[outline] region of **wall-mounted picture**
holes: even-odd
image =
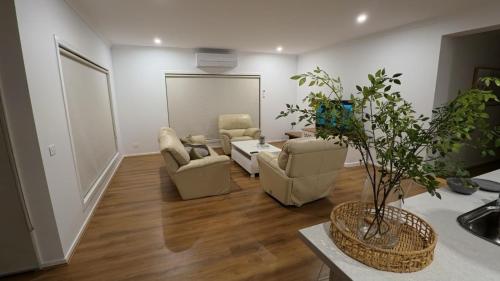
[[[479,79],[485,77],[496,77],[500,78],[500,68],[479,67],[476,67],[474,72],[473,81],[473,87],[477,87]],[[490,84],[490,88],[496,95],[496,96],[500,98],[500,87],[499,87],[494,84],[492,84],[491,86]]]

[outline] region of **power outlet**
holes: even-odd
[[[49,154],[52,157],[56,155],[56,149],[55,144],[52,144],[48,146]]]

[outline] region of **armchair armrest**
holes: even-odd
[[[263,151],[265,152],[260,152],[257,157],[258,157],[259,162],[261,162],[265,163],[271,167],[275,170],[283,172],[283,170],[279,168],[278,164],[277,163],[277,156],[268,152]]]
[[[247,128],[244,133],[244,135],[252,137],[254,139],[256,139],[260,137],[261,131],[259,128]]]
[[[191,142],[191,143],[196,144],[201,144],[205,145],[206,143],[206,139],[204,135],[193,135],[188,138]]]
[[[215,156],[211,156],[205,157],[201,159],[192,160],[187,164],[180,167],[180,168],[175,172],[180,174],[181,173],[189,171],[196,169],[201,169],[209,166],[228,163],[230,162],[230,158],[228,156],[222,155],[213,155]]]
[[[220,128],[219,133],[221,136],[225,136],[229,138],[230,140],[233,136],[230,130],[221,129]]]

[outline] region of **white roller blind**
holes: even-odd
[[[166,75],[166,82],[169,124],[177,133],[181,137],[189,135],[201,134],[205,135],[208,139],[218,139],[218,116],[224,114],[247,113],[252,117],[254,127],[259,127],[260,121],[260,80],[259,76],[192,75]]]
[[[117,152],[110,100],[107,73],[95,66],[66,51],[61,48],[61,63],[66,105],[76,168],[80,183],[81,191],[84,196],[89,192]]]

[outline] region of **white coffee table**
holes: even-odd
[[[266,152],[277,154],[282,150],[274,146],[267,143],[263,145],[260,145],[258,140],[248,140],[246,141],[240,141],[232,142],[231,158],[236,162],[248,172],[249,172],[251,177],[254,177],[257,172],[258,174],[259,170],[257,161],[257,157],[258,153],[265,151]]]

